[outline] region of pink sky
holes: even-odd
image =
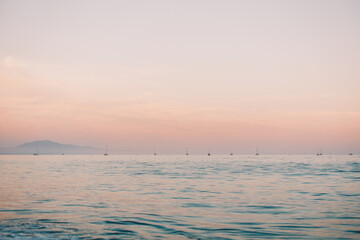
[[[182,153],[187,146],[193,152],[205,152],[210,144],[214,152],[225,153],[232,151],[239,153],[253,153],[257,145],[264,153],[313,153],[320,150],[330,153],[360,152],[360,3],[356,1],[182,1],[175,2],[159,1],[8,1],[0,1],[0,82],[0,146],[12,146],[31,141],[47,139],[59,142],[100,147],[107,145],[112,149],[140,152],[151,152],[153,148],[165,153]]]

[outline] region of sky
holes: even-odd
[[[140,1],[36,0],[0,0],[0,146],[9,147],[32,141],[49,139],[57,142],[105,148],[108,144],[109,151],[147,153],[155,150],[159,153],[184,153],[187,147],[190,153],[208,152],[209,146],[214,153],[226,153],[253,154],[257,146],[261,153],[312,154],[321,150],[325,153],[337,154],[353,152],[360,153],[360,0],[304,0],[300,1],[274,0],[235,1],[229,0]]]

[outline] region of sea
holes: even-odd
[[[0,159],[0,239],[221,239],[360,239],[360,155],[261,155],[257,156],[243,155],[156,155],[111,155],[107,156],[95,155],[42,155],[38,156],[2,155]]]

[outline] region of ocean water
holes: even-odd
[[[325,156],[300,155],[296,156],[279,155],[259,156],[228,156],[222,155],[204,156],[196,155],[182,156],[120,155],[98,156],[47,156],[0,156],[0,239],[360,239],[360,156]]]

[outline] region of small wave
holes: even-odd
[[[105,229],[108,231],[112,231],[110,232],[106,232],[102,235],[135,235],[133,236],[137,235],[137,233],[133,231],[125,229],[118,228],[115,228],[111,229]]]
[[[312,229],[325,228],[321,226],[305,225],[279,225],[275,226],[275,227],[283,229]]]
[[[184,206],[182,207],[188,207],[203,208],[210,208],[214,206],[212,206],[207,204],[199,203],[187,203],[182,205]]]
[[[171,227],[159,224],[150,223],[142,221],[128,220],[107,220],[102,223],[108,225],[108,224],[112,225],[114,224],[114,225],[133,226],[131,225],[140,226],[144,226],[154,228],[161,231],[163,233],[169,234],[172,235],[182,235],[187,237],[191,239],[197,239],[199,238],[195,235],[189,232],[184,231],[172,228]]]
[[[47,223],[60,224],[70,224],[70,222],[64,221],[60,221],[52,219],[39,219],[36,221],[41,222]]]
[[[327,195],[330,193],[313,193],[312,196],[322,196]]]
[[[227,224],[236,225],[251,225],[249,226],[254,225],[261,225],[265,223],[253,222],[227,222]]]
[[[280,209],[285,208],[280,206],[266,205],[250,205],[245,207],[251,208],[266,209]]]
[[[300,236],[300,234],[292,233],[276,232],[259,228],[256,230],[251,230],[235,228],[210,228],[194,227],[190,229],[201,231],[203,236],[204,235],[216,233],[225,234],[235,236],[244,236],[260,238],[267,238],[293,236]]]

